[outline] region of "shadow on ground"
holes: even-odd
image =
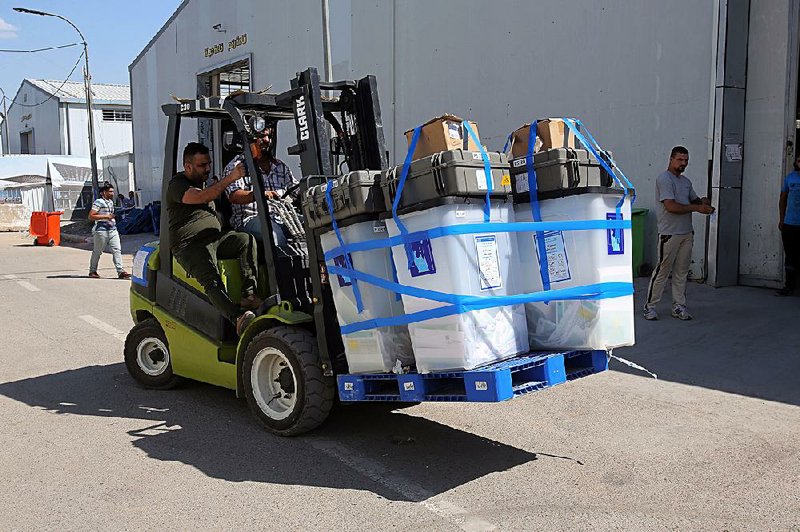
[[[660,320],[651,322],[643,319],[640,312],[646,295],[647,279],[636,279],[636,346],[620,349],[614,353],[648,368],[661,379],[800,406],[800,387],[796,378],[800,372],[800,297],[780,298],[773,296],[774,290],[744,287],[716,288],[692,283],[687,287],[688,306],[695,319],[683,322],[670,316],[670,293],[668,287],[658,309]],[[611,368],[627,373],[644,374],[615,362]]]
[[[144,451],[153,459],[179,462],[195,467],[209,476],[230,481],[246,481],[347,489],[369,490],[388,499],[418,502],[489,474],[504,471],[537,459],[536,454],[490,440],[422,418],[387,409],[386,405],[341,406],[323,426],[308,435],[294,438],[278,438],[261,429],[243,401],[238,401],[230,391],[198,383],[187,383],[175,390],[159,392],[139,388],[128,375],[122,363],[108,366],[94,366],[2,384],[0,394],[34,407],[56,413],[146,420],[143,428],[128,432],[134,446]],[[399,474],[405,484],[421,488],[412,492],[375,479],[368,474],[355,474],[347,463],[351,458],[355,464],[379,464],[377,469]],[[562,458],[565,465],[579,460],[540,453],[545,457]],[[452,466],[457,453],[458,467]]]

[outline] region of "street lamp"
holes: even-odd
[[[75,24],[65,17],[60,15],[42,11],[25,8],[17,7],[13,11],[42,16],[51,16],[62,20],[68,23],[79,35],[84,48],[85,67],[84,72],[84,82],[88,113],[88,135],[92,176],[92,186],[94,199],[98,197],[98,171],[96,159],[96,152],[92,102],[91,79],[89,68],[88,49],[88,45],[82,33]]]
[[[2,113],[4,130],[3,138],[4,142],[3,156],[9,155],[9,150],[8,127],[7,120],[8,120],[6,104],[6,96],[4,90],[0,87],[0,93],[2,93],[3,111]]]

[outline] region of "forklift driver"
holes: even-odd
[[[239,232],[223,232],[212,203],[228,186],[244,174],[244,165],[238,165],[219,182],[203,188],[210,172],[211,162],[208,148],[200,143],[190,142],[183,151],[184,171],[175,175],[169,182],[167,196],[167,210],[169,215],[170,247],[172,253],[180,265],[200,283],[212,304],[235,326],[239,336],[255,317],[253,311],[262,303],[255,294],[256,282],[255,248],[253,236]],[[241,307],[234,304],[225,290],[217,266],[217,259],[239,259],[243,281]]]
[[[298,183],[287,165],[272,155],[272,144],[275,134],[274,127],[267,127],[254,144],[254,159],[259,171],[264,176],[265,198],[278,200],[292,187]],[[255,236],[258,242],[263,242],[258,215],[258,208],[254,195],[252,181],[245,168],[241,177],[230,182],[225,191],[232,208],[231,225],[238,231],[243,231]],[[290,235],[284,219],[277,210],[270,210],[270,216],[274,243],[279,248],[286,247]],[[238,155],[228,163],[223,172],[224,179],[228,178],[235,168],[244,168],[244,155]],[[295,197],[298,193],[298,188],[288,194]]]

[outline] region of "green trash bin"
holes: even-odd
[[[634,208],[631,215],[632,227],[632,238],[633,242],[632,253],[632,260],[633,276],[638,277],[644,258],[644,246],[645,224],[649,210],[642,208]]]

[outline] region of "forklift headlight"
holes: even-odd
[[[265,131],[267,127],[267,122],[263,117],[259,116],[253,116],[250,121],[250,126],[253,131],[257,133],[261,133]]]

